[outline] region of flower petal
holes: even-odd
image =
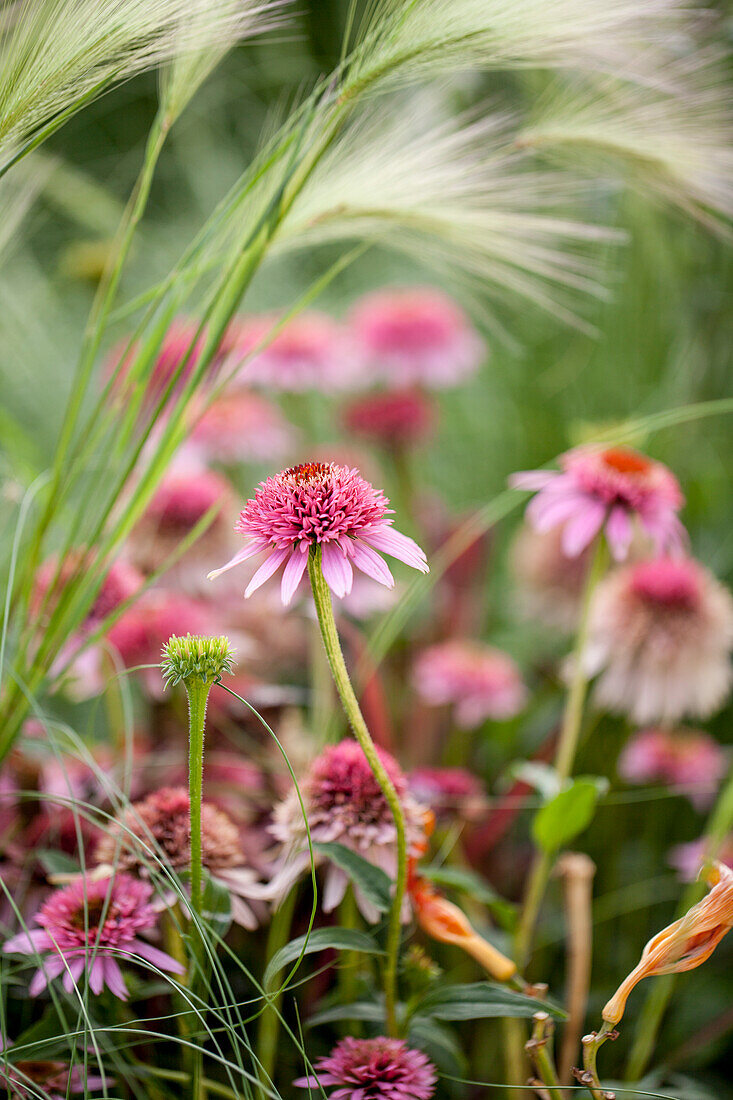
[[[606,537],[613,556],[616,561],[623,561],[627,557],[633,534],[633,528],[629,514],[623,507],[616,505],[611,511],[606,524]]]
[[[543,489],[559,476],[559,472],[554,470],[547,471],[539,470],[533,470],[531,471],[523,471],[515,473],[508,478],[508,483],[510,488],[522,490],[534,491],[538,491]]]
[[[563,530],[562,543],[563,552],[569,557],[576,557],[588,546],[601,528],[606,514],[606,509],[603,503],[589,501],[583,512],[576,516],[566,524]]]
[[[52,944],[45,929],[33,929],[20,932],[6,941],[3,946],[3,952],[10,953],[35,954],[39,951],[50,949]]]
[[[292,552],[290,547],[279,550],[274,550],[265,560],[255,573],[249,583],[245,591],[245,598],[247,598],[271,577],[288,557]]]
[[[104,961],[104,976],[105,982],[110,991],[115,996],[124,1001],[127,1000],[128,992],[119,966],[116,960],[108,956]]]
[[[429,572],[425,553],[414,540],[397,531],[389,524],[365,529],[360,535],[360,541],[364,542],[379,551],[387,553],[410,566],[424,573]]]
[[[131,946],[137,955],[159,969],[179,974],[185,973],[185,968],[176,960],[171,956],[150,944],[140,939],[136,939]]]
[[[365,543],[355,539],[351,547],[351,558],[354,565],[367,575],[388,588],[394,587],[395,582],[392,573],[383,558],[373,549]]]
[[[281,586],[281,596],[283,604],[287,606],[291,601],[301,580],[308,561],[308,549],[307,544],[303,543],[300,548],[293,551],[284,569]]]
[[[322,573],[327,583],[336,596],[341,598],[350,592],[353,584],[353,571],[350,563],[344,551],[335,543],[327,543],[322,546]]]
[[[244,561],[261,552],[267,548],[269,544],[254,542],[246,545],[239,551],[223,566],[208,573],[207,579],[212,580]]]

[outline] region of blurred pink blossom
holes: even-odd
[[[474,728],[487,719],[502,720],[511,718],[520,712],[525,704],[527,692],[518,669],[513,660],[502,651],[476,641],[455,639],[431,646],[418,655],[413,670],[413,685],[423,701],[433,706],[453,705],[457,724],[464,728]]]
[[[619,758],[618,771],[623,778],[632,783],[662,782],[685,791],[696,809],[702,811],[710,806],[719,784],[727,770],[726,752],[707,732],[693,730],[671,730],[651,728],[635,733],[627,743]]]

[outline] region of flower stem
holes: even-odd
[[[387,943],[387,956],[384,968],[384,983],[387,1032],[394,1037],[399,1033],[396,1008],[397,996],[397,967],[401,936],[401,914],[406,890],[407,870],[407,848],[404,815],[398,794],[379,756],[363,717],[347,671],[336,627],[330,591],[322,572],[320,546],[310,551],[308,566],[313,596],[324,645],[335,684],[349,722],[391,810],[394,820],[397,842],[397,865],[395,887],[389,919]]]
[[[584,1036],[582,1042],[583,1048],[584,1072],[576,1074],[578,1082],[587,1087],[594,1100],[615,1100],[615,1093],[603,1089],[599,1080],[596,1067],[598,1049],[609,1039],[615,1039],[618,1034],[610,1023],[604,1021],[600,1031]]]
[[[265,1090],[272,1085],[277,1061],[277,1051],[280,1022],[279,1008],[281,996],[273,999],[264,1007],[259,1019],[256,1048],[260,1082]],[[292,923],[298,891],[296,884],[274,912],[268,934],[265,957],[268,962],[290,939]]]
[[[566,702],[555,760],[555,769],[560,790],[571,776],[581,730],[584,705],[587,693],[588,679],[585,671],[583,657],[587,641],[592,595],[605,568],[606,560],[605,547],[600,536],[596,544],[585,585],[573,659],[572,679]],[[537,852],[531,869],[515,943],[515,960],[520,971],[525,969],[530,953],[536,922],[550,876],[554,859],[551,853]]]
[[[201,817],[206,703],[211,685],[191,677],[185,683],[189,706],[189,771],[191,875],[191,904],[195,913],[201,913],[203,899],[203,881]]]

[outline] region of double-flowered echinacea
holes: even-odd
[[[386,553],[422,572],[428,571],[425,553],[413,540],[394,529],[388,499],[363,478],[356,469],[332,463],[312,462],[294,466],[262,482],[241,513],[235,529],[246,539],[245,545],[227,564],[209,574],[211,579],[256,555],[267,554],[244,591],[247,598],[283,566],[281,592],[283,603],[290,603],[306,568],[311,549],[319,548],[323,577],[331,590],[338,598],[348,595],[352,588],[354,567],[390,589],[395,579],[381,555]]]

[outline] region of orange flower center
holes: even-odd
[[[651,467],[651,462],[633,450],[619,447],[608,449],[602,453],[602,460],[606,466],[620,474],[642,475],[648,472]]]

